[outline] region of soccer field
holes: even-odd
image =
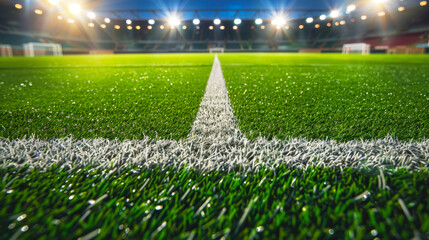
[[[0,187],[0,239],[59,239],[117,239],[121,238],[190,239],[284,238],[291,239],[424,239],[429,237],[429,94],[429,56],[416,56],[309,54],[219,54],[219,61],[211,54],[165,54],[46,57],[0,59]]]

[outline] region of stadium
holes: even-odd
[[[0,0],[0,239],[365,239],[429,239],[429,6],[426,0],[307,0],[303,1],[255,0],[182,1],[48,0]]]

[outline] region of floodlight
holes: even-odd
[[[74,19],[69,18],[67,21],[69,23],[74,23]]]
[[[58,15],[57,18],[58,20],[62,20],[64,18],[60,15]]]
[[[132,20],[128,19],[126,21],[127,26],[128,25],[132,24]]]
[[[378,16],[382,17],[386,15],[387,14],[383,11],[379,11],[381,12],[378,12]]]
[[[94,19],[96,18],[96,14],[93,12],[88,12],[87,16],[89,17],[87,18]]]
[[[20,4],[15,4],[15,8],[17,9],[21,9],[24,7]]]
[[[299,29],[304,29],[304,25],[299,25]]]
[[[265,28],[264,24],[263,26],[262,24],[261,29],[264,30]]]
[[[420,3],[420,7],[421,5],[422,7],[427,5],[428,4],[427,1],[421,1]]]
[[[148,23],[151,25],[155,24],[155,20],[154,19],[150,19],[149,18]]]
[[[175,27],[181,24],[180,18],[179,20],[176,16],[171,16],[168,20],[168,22],[171,27]]]
[[[361,18],[361,20],[367,20],[367,16],[366,15],[362,15]]]
[[[89,24],[88,22],[88,26],[92,28],[93,27],[95,26],[94,23],[90,22]]]
[[[225,30],[225,26],[220,26],[220,30]]]
[[[161,25],[160,28],[162,30],[165,28],[164,25]]]
[[[317,29],[320,28],[320,24],[315,24],[315,28]]]
[[[127,26],[127,27],[128,30],[132,30],[134,28],[131,26]]]
[[[141,26],[137,25],[135,28],[138,30],[142,29],[141,28]]]
[[[186,30],[187,28],[186,24],[185,26],[184,24],[182,27],[183,30]]]
[[[340,16],[340,12],[337,10],[332,10],[330,13],[330,17],[332,18],[336,18]]]
[[[68,8],[69,8],[70,13],[74,14],[75,15],[79,14],[81,11],[81,6],[78,4],[73,3],[71,4],[70,4]]]
[[[111,22],[110,18],[105,18],[104,21],[106,23],[110,23]]]
[[[306,19],[307,24],[308,23],[311,23],[315,20],[311,17],[310,17]]]
[[[221,20],[219,18],[215,18],[217,19],[214,19],[213,23],[216,25],[220,25],[221,24]]]
[[[401,6],[399,8],[398,6],[398,11],[401,12],[405,10],[405,7]]]
[[[347,8],[346,12],[349,13],[354,12],[352,11],[356,10],[356,5],[352,4],[350,5],[348,5]]]
[[[200,24],[200,20],[198,19],[193,19],[193,24],[195,25],[199,25]]]
[[[101,24],[100,27],[104,29],[106,28],[106,25],[105,24]]]
[[[59,2],[59,0],[48,0],[49,3],[53,5],[57,5]]]
[[[152,29],[152,26],[150,25],[146,27],[150,30]]]
[[[235,19],[234,20],[234,24],[236,25],[240,25],[242,21],[241,19],[237,18]]]
[[[213,30],[215,28],[213,26],[209,26],[209,30]]]
[[[120,25],[116,25],[115,24],[114,29],[119,30],[120,29]]]
[[[258,18],[255,20],[255,24],[259,25],[263,23],[263,20],[261,18]]]
[[[238,26],[233,26],[233,29],[236,30],[238,29]]]
[[[272,20],[272,25],[280,26],[280,27],[286,24],[286,22],[285,18],[281,17],[277,17]]]
[[[324,20],[326,20],[327,16],[325,14],[321,14],[323,15],[320,15],[319,19],[323,21]]]
[[[39,9],[36,9],[35,12],[35,14],[40,15],[44,14],[43,13],[43,11]]]

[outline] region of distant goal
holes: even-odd
[[[209,48],[209,53],[217,53],[215,52],[220,53],[224,53],[225,49],[226,48],[220,47],[212,47],[214,48]]]
[[[8,57],[13,56],[12,48],[11,45],[7,44],[0,44],[0,56],[3,57]]]
[[[44,55],[51,56],[62,56],[62,49],[61,44],[53,43],[43,43],[32,42],[24,44],[23,45],[24,51],[24,55],[29,57],[40,56],[46,56]]]
[[[365,54],[370,54],[370,45],[365,43],[353,43],[351,44],[344,44],[343,46],[342,53],[345,54],[362,54],[367,55]]]

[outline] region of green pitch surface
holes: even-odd
[[[304,171],[280,167],[273,171],[262,170],[254,174],[242,175],[233,173],[211,172],[204,174],[186,170],[156,169],[139,171],[129,170],[121,173],[88,169],[75,170],[70,172],[54,169],[44,172],[8,169],[0,170],[1,183],[0,202],[0,239],[7,239],[76,239],[80,237],[103,239],[129,238],[134,239],[188,239],[193,236],[199,239],[245,239],[249,238],[264,239],[411,239],[415,237],[422,239],[428,238],[429,228],[428,173],[423,171],[411,174],[405,169],[395,172],[363,171],[311,168]]]
[[[63,137],[71,134],[76,138],[93,138],[97,137],[127,139],[141,139],[143,135],[154,137],[180,139],[188,135],[202,99],[213,61],[213,55],[184,55],[176,54],[164,55],[126,55],[47,57],[0,59],[0,137],[12,139],[33,135],[43,139]]]
[[[226,54],[220,56],[232,106],[239,121],[239,126],[251,139],[261,134],[269,138],[306,137],[312,139],[328,138],[343,141],[358,139],[384,138],[389,134],[401,140],[420,140],[429,138],[429,56],[420,56],[402,55],[398,56],[384,55],[371,55],[367,56],[355,55],[321,54]]]

